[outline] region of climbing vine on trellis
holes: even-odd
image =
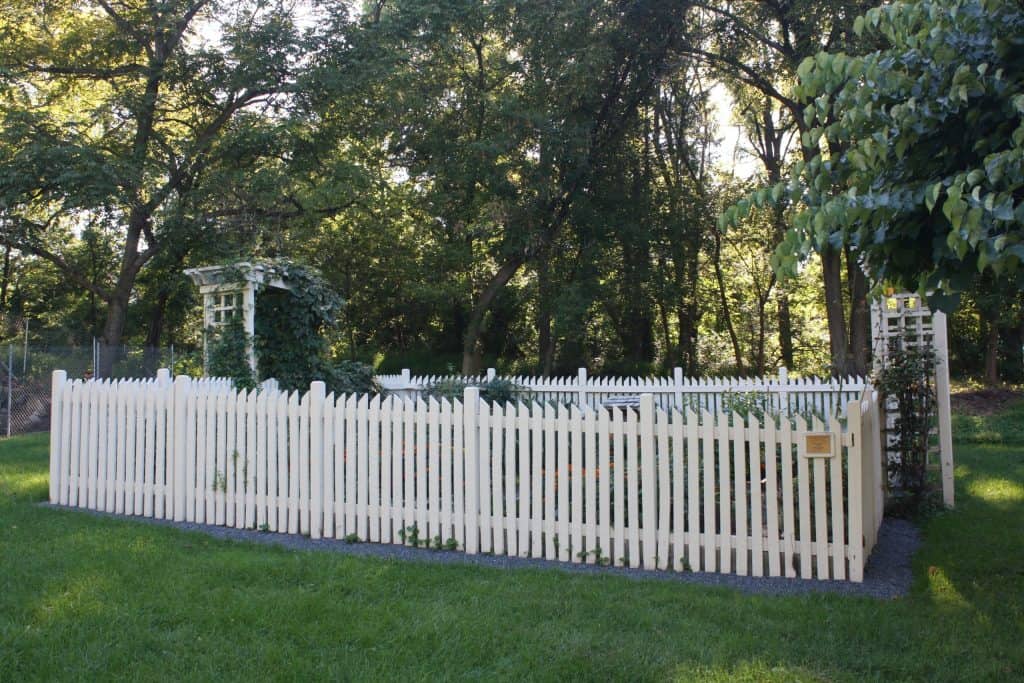
[[[257,380],[275,378],[282,389],[305,391],[312,380],[323,380],[331,391],[338,393],[378,391],[372,369],[368,366],[348,361],[334,362],[330,359],[326,333],[335,323],[343,302],[314,269],[288,259],[260,260],[266,282],[280,281],[286,288],[266,287],[258,291],[255,300],[254,337],[251,341],[257,357]],[[246,344],[239,324],[230,324],[215,332],[216,341],[211,347],[211,374],[233,377],[239,387],[255,385],[246,361]],[[226,266],[223,270],[225,280],[243,280],[247,274],[242,266]]]

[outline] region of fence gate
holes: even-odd
[[[950,507],[954,505],[954,483],[949,371],[949,361],[946,317],[944,313],[930,310],[919,295],[907,293],[886,295],[872,303],[873,356],[876,370],[884,365],[891,340],[898,339],[908,347],[933,349],[936,361],[935,380],[937,404],[939,456],[944,504]],[[893,429],[895,421],[895,413],[887,405],[886,420],[886,430]]]

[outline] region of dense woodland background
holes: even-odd
[[[850,245],[823,249],[800,264],[798,276],[780,281],[770,262],[792,219],[786,206],[755,210],[727,230],[718,226],[719,213],[758,186],[776,182],[814,150],[800,146],[808,103],[791,95],[799,63],[822,50],[851,53],[873,47],[851,29],[872,2],[780,0],[686,2],[563,0],[382,0],[364,3],[182,0],[7,0],[0,12],[0,235],[3,246],[0,304],[10,338],[27,319],[32,344],[88,346],[95,336],[112,345],[197,345],[202,333],[196,291],[181,271],[189,267],[282,255],[316,267],[346,303],[336,324],[324,330],[335,358],[368,361],[384,372],[407,366],[420,372],[473,371],[490,365],[516,373],[650,373],[681,365],[688,374],[762,374],[783,365],[805,374],[867,370],[869,280]],[[950,320],[953,373],[996,381],[1023,381],[1024,297],[991,274],[975,280]]]

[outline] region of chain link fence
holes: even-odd
[[[58,368],[67,371],[69,379],[98,378],[153,378],[159,368],[172,368],[172,374],[200,375],[202,370],[201,350],[190,348],[120,346],[112,349],[95,341],[91,346],[73,347],[32,344],[22,341],[6,343],[0,349],[0,437],[48,431],[50,426],[50,397],[52,372]],[[113,359],[110,370],[104,373],[98,370],[101,357],[109,351]]]

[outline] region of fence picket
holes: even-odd
[[[162,371],[156,381],[72,381],[53,375],[53,425],[50,497],[57,502],[108,511],[339,538],[351,533],[371,542],[392,542],[416,528],[422,543],[455,543],[467,553],[488,552],[651,569],[683,569],[862,581],[865,555],[878,534],[881,474],[876,396],[867,392],[842,406],[850,421],[846,429],[834,413],[827,421],[766,414],[763,420],[734,413],[680,411],[661,401],[667,392],[701,389],[700,404],[714,405],[722,394],[705,390],[709,384],[724,391],[747,391],[751,379],[699,383],[640,379],[546,380],[535,384],[570,399],[584,389],[594,408],[568,404],[487,404],[472,387],[457,401],[325,395],[325,387],[316,381],[304,396],[264,387],[260,392],[235,391],[227,383],[174,379]],[[601,406],[599,395],[626,390],[644,391],[638,408]],[[807,453],[809,434],[831,438],[832,453]],[[840,405],[847,395],[793,404],[803,410]],[[825,383],[795,382],[792,387],[820,389]]]
[[[812,566],[811,562],[812,548],[810,493],[810,485],[808,461],[806,455],[806,440],[807,428],[806,423],[801,416],[797,416],[795,434],[797,445],[797,478],[799,505],[799,524],[797,532],[799,540],[800,570],[801,577],[807,579],[812,578]]]
[[[508,555],[515,556],[519,554],[518,550],[516,485],[517,467],[517,448],[518,405],[510,402],[505,405],[504,440],[504,457],[502,462],[503,472],[503,491],[502,528],[501,532],[504,536],[504,540]]]
[[[718,571],[717,552],[720,546],[719,538],[716,503],[716,450],[714,433],[716,419],[713,414],[705,410],[701,417],[701,446],[703,461],[701,477],[703,484],[703,525],[702,544],[704,548],[703,565],[703,571],[710,572]]]
[[[732,478],[735,497],[735,572],[742,576],[748,574],[748,531],[747,527],[748,515],[748,502],[747,495],[748,491],[747,454],[746,450],[747,432],[744,418],[738,414],[734,414],[732,429],[733,469]]]

